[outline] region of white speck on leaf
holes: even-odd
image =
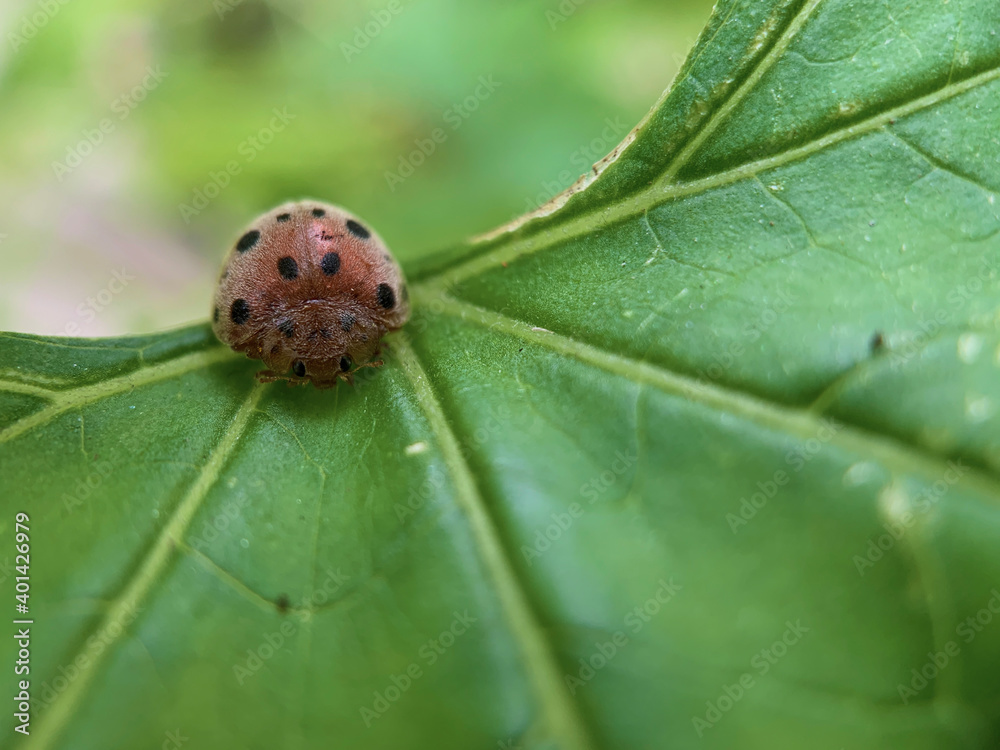
[[[890,483],[880,492],[878,500],[878,506],[881,516],[888,521],[901,522],[905,513],[909,510],[910,504],[910,499],[902,487],[894,483]]]
[[[973,396],[967,395],[965,401],[965,413],[969,421],[976,423],[985,421],[992,417],[995,412],[995,406],[993,401],[989,397],[983,396]]]
[[[405,448],[404,452],[406,456],[416,455],[425,452],[427,449],[427,443],[423,441],[419,441],[410,445]]]
[[[870,461],[861,461],[853,464],[846,470],[843,476],[843,484],[848,487],[857,486],[870,482],[878,476],[879,472],[878,465]]]
[[[983,348],[983,339],[981,335],[972,333],[961,334],[958,340],[957,349],[958,356],[963,363],[967,364],[972,364],[976,362]]]

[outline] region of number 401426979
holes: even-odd
[[[15,544],[16,554],[15,569],[17,573],[15,580],[16,593],[15,598],[18,603],[16,607],[18,614],[25,615],[28,611],[30,550],[29,529],[27,525],[29,521],[28,515],[24,513],[17,513],[15,520]]]

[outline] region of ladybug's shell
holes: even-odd
[[[292,369],[296,376],[326,388],[375,356],[384,333],[400,328],[409,317],[408,296],[401,269],[380,237],[345,209],[314,200],[284,204],[259,217],[241,236],[227,258],[215,296],[213,327],[218,338],[235,350],[264,361],[276,376]]]

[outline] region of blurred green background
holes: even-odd
[[[565,188],[626,136],[671,81],[711,11],[711,0],[549,0],[319,2],[315,0],[160,0],[5,0],[0,9],[0,268],[0,330],[95,336],[153,331],[205,318],[219,261],[241,229],[255,214],[289,198],[308,196],[343,204],[375,225],[401,260],[449,244],[520,215]]]

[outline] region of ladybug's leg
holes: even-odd
[[[365,364],[359,365],[351,370],[346,374],[352,375],[362,369],[367,368],[375,368],[380,367],[384,365],[384,360],[376,360],[378,361],[369,362]]]
[[[304,385],[311,381],[307,378],[301,378],[277,373],[272,370],[263,370],[256,374],[258,382],[263,383],[282,381],[286,381],[290,387]]]
[[[384,365],[384,361],[378,360],[379,361],[369,362],[365,364],[359,365],[348,371],[338,373],[337,377],[344,380],[348,383],[354,386],[354,375],[359,371],[366,368],[376,368]]]

